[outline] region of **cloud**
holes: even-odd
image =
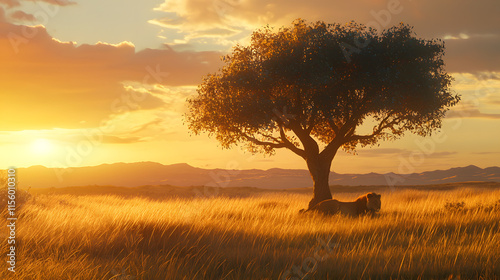
[[[450,118],[473,118],[494,119],[498,118],[500,107],[500,100],[499,96],[500,92],[500,79],[498,79],[500,72],[476,72],[475,74],[467,73],[453,73],[454,82],[452,86],[453,90],[462,96],[459,104],[448,112],[447,116]]]
[[[495,106],[494,102],[489,101],[488,98],[481,98],[483,99],[469,100],[464,100],[460,102],[458,106],[453,108],[445,114],[447,119],[464,118],[470,118],[491,119],[500,119],[500,113],[486,113],[481,111],[481,106],[486,106],[491,105]]]
[[[427,156],[427,157],[432,158],[443,158],[458,154],[458,152],[454,151],[444,151],[440,152],[434,152],[428,155]]]
[[[30,0],[34,2],[40,1],[38,2],[43,2],[54,5],[61,6],[63,6],[74,5],[78,3],[72,1],[66,0]]]
[[[0,0],[0,5],[4,5],[8,8],[10,8],[17,7],[21,5],[19,1],[15,0]]]
[[[471,154],[484,155],[499,154],[500,154],[500,152],[488,151],[484,152],[471,152]]]
[[[478,78],[476,79],[478,79],[482,81],[493,80],[500,80],[500,72],[477,72],[473,74]]]
[[[392,158],[409,158],[414,156],[416,152],[420,151],[417,149],[410,149],[388,148],[374,148],[370,149],[362,149],[358,150],[358,157],[369,158],[389,159]],[[425,158],[446,158],[458,153],[455,151],[437,151],[429,154],[425,154]]]
[[[62,128],[8,131],[0,131],[0,143],[9,144],[19,144],[24,145],[28,144],[35,139],[47,139],[57,142],[62,146],[72,146],[77,145],[83,141],[90,141],[96,146],[103,144],[127,144],[143,142],[154,140],[177,139],[181,136],[178,132],[185,129],[180,115],[176,108],[171,108],[168,104],[166,106],[154,109],[132,111],[120,114],[110,116],[98,126],[93,127],[73,128]]]
[[[6,22],[6,18],[5,11],[4,9],[0,7],[0,23],[2,23]]]
[[[107,136],[103,136],[102,141],[103,144],[128,144],[140,142],[141,142],[145,141],[139,137],[125,137],[109,136],[105,135]]]
[[[361,157],[370,157],[389,156],[398,155],[408,153],[407,151],[403,149],[393,148],[377,148],[373,149],[359,149],[357,154]]]
[[[0,103],[0,110],[3,121],[0,125],[0,130],[12,130],[97,127],[114,115],[141,110],[164,108],[166,103],[160,97],[148,92],[141,94],[127,91],[123,83],[128,81],[149,85],[159,84],[169,86],[196,85],[201,82],[204,75],[216,71],[221,64],[219,52],[177,52],[169,48],[152,50],[148,49],[136,53],[135,48],[131,43],[111,44],[101,43],[77,46],[71,42],[61,42],[51,37],[43,26],[30,27],[2,22],[0,26],[0,60],[3,64],[0,73],[0,84],[4,100],[10,101]]]
[[[413,158],[417,152],[419,155],[423,152],[416,148],[411,149],[391,148],[362,148],[357,150],[357,156],[366,160],[370,160],[377,159],[381,160],[392,159],[409,158]],[[446,158],[458,153],[455,151],[436,151],[429,154],[425,153],[426,158]],[[343,152],[339,155],[346,156],[348,153]]]
[[[500,119],[500,114],[492,113],[483,113],[478,109],[467,109],[465,110],[451,110],[446,114],[446,118],[452,119],[453,118],[472,118],[491,119]]]
[[[72,1],[66,0],[28,0],[31,2],[42,2],[57,6],[65,6],[74,5],[78,3]],[[0,5],[2,4],[6,6],[6,7],[10,9],[10,8],[22,6],[19,0],[0,0]]]
[[[15,20],[33,22],[37,21],[36,20],[35,16],[31,14],[26,13],[22,11],[18,10],[10,14],[9,17]]]
[[[450,72],[463,72],[476,73],[488,71],[500,71],[500,57],[499,53],[500,47],[500,32],[499,34],[484,36],[472,36],[467,39],[446,40],[446,56],[445,54],[446,69]]]
[[[321,20],[331,23],[344,23],[352,20],[382,29],[404,22],[414,26],[417,36],[428,38],[461,37],[470,37],[466,40],[447,40],[447,55],[445,60],[448,65],[447,70],[452,72],[473,71],[488,71],[499,70],[500,65],[498,53],[500,36],[498,11],[500,10],[500,2],[496,0],[487,0],[476,2],[467,0],[447,1],[424,0],[420,1],[400,0],[389,0],[385,1],[373,0],[350,1],[300,0],[277,0],[270,2],[266,0],[245,1],[241,0],[216,0],[212,1],[194,0],[167,0],[157,9],[166,13],[166,17],[152,22],[163,23],[165,27],[176,29],[189,43],[206,44],[207,40],[196,40],[205,35],[205,31],[215,29],[232,30],[236,33],[222,33],[217,35],[225,40],[220,40],[218,44],[226,44],[229,38],[233,43],[243,36],[247,36],[254,30],[268,24],[278,28],[284,25],[288,25],[296,18],[304,18],[309,21]],[[214,40],[207,42],[218,43]]]
[[[36,139],[46,139],[63,146],[74,145],[82,141],[90,141],[97,146],[101,144],[126,144],[142,142],[146,141],[147,137],[139,136],[127,135],[118,132],[106,134],[98,133],[93,133],[93,130],[84,131],[71,129],[52,129],[50,130],[30,130],[7,132],[0,134],[0,143],[5,144],[14,144],[29,145]]]
[[[496,96],[498,97],[493,97],[488,100],[489,103],[493,105],[500,105],[500,96]]]
[[[140,133],[147,130],[152,127],[155,126],[161,125],[163,122],[163,120],[159,118],[157,118],[153,120],[135,127],[132,127],[130,133],[133,134]]]
[[[230,37],[238,34],[240,31],[236,29],[227,27],[222,28],[220,27],[215,27],[211,28],[199,28],[190,30],[189,34],[183,38],[186,40],[189,40],[195,38],[223,37]],[[158,25],[162,27],[176,29],[182,25],[173,24],[170,19],[164,19],[162,20],[152,20],[149,22]]]
[[[217,0],[213,1],[193,0],[167,0],[156,9],[158,10],[174,14],[178,17],[174,18],[169,17],[162,20],[164,22],[172,27],[179,27],[183,26],[184,28],[195,27],[208,26],[225,25],[223,14],[229,10],[233,10],[238,3],[230,3],[233,2],[241,2],[239,1],[231,1]]]
[[[216,0],[212,1],[194,0],[167,0],[156,9],[167,13],[166,17],[150,20],[149,22],[164,28],[175,30],[183,39],[174,38],[168,43],[175,43],[176,40],[191,44],[208,46],[206,45],[233,45],[239,40],[249,35],[253,29],[257,28],[266,23],[266,20],[262,20],[256,21],[257,18],[263,19],[264,13],[255,14],[253,3],[248,3],[251,1],[231,0]],[[242,15],[241,11],[248,11],[248,15]]]

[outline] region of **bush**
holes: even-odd
[[[485,205],[481,203],[476,204],[475,206],[471,206],[467,207],[464,201],[460,202],[449,202],[449,201],[445,203],[444,208],[446,211],[453,212],[472,212],[476,211],[485,212],[499,212],[500,210],[500,200],[498,200],[494,203]]]
[[[464,211],[465,209],[465,202],[463,201],[461,202],[446,202],[444,206],[445,210],[454,212],[459,211]]]

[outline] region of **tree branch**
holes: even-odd
[[[288,149],[292,150],[293,152],[302,157],[305,158],[305,151],[297,147],[289,140],[288,139],[284,130],[282,126],[279,126],[280,130],[280,135],[281,139]]]
[[[280,143],[280,139],[271,135],[267,134],[262,134],[263,137],[270,139],[276,142],[276,143]]]
[[[338,136],[335,137],[341,137],[345,138],[350,130],[351,130],[353,125],[354,125],[355,121],[355,119],[353,115],[352,114],[349,118],[340,128],[338,132]]]
[[[285,138],[281,138],[283,142],[279,142],[279,143],[274,142],[262,141],[255,138],[247,135],[248,134],[242,134],[243,137],[249,141],[257,145],[266,146],[277,149],[280,148],[286,148],[291,150],[291,151],[304,158],[305,156],[305,151],[297,147],[291,142],[287,139],[285,134]]]
[[[297,121],[293,120],[291,120],[289,124],[290,129],[294,132],[302,143],[304,147],[304,151],[308,153],[309,154],[319,154],[319,147],[317,143],[310,135],[307,130],[304,130],[301,125]]]
[[[314,139],[310,135],[313,126],[306,129],[302,127],[302,125],[295,118],[287,119],[286,123],[281,119],[279,118],[275,120],[278,125],[280,129],[281,140],[287,145],[286,147],[291,150],[295,153],[304,158],[306,157],[306,153],[312,153],[319,154],[319,149],[318,145]],[[284,131],[284,128],[287,128],[294,132],[297,137],[298,137],[304,148],[305,149],[301,149],[297,147],[291,142],[288,140]]]
[[[348,141],[354,141],[365,140],[373,138],[381,133],[384,129],[392,127],[397,124],[403,119],[399,118],[394,118],[393,120],[389,121],[390,117],[394,115],[395,113],[396,112],[392,111],[388,113],[386,117],[384,117],[377,127],[372,133],[373,134],[365,135],[352,135],[349,139]]]

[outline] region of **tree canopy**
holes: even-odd
[[[276,148],[286,148],[305,159],[314,179],[315,162],[325,162],[328,169],[339,147],[352,152],[356,147],[377,144],[380,140],[397,139],[407,131],[424,136],[441,127],[442,120],[447,110],[459,101],[459,96],[453,94],[450,88],[452,77],[445,72],[443,59],[444,44],[440,39],[418,39],[410,26],[401,24],[380,32],[353,22],[344,25],[319,22],[309,23],[298,18],[288,27],[283,27],[276,31],[268,26],[254,32],[248,46],[237,45],[229,55],[222,57],[225,64],[219,72],[206,76],[198,89],[198,95],[188,100],[189,112],[186,117],[189,128],[196,133],[207,132],[218,140],[225,149],[237,145],[244,145],[253,153],[273,154]],[[362,125],[364,134],[358,129]]]

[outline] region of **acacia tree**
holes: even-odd
[[[273,154],[279,148],[288,149],[305,160],[314,183],[313,197],[309,204],[309,208],[326,199],[332,199],[328,181],[332,161],[340,148],[349,152],[360,146],[374,145],[381,140],[392,140],[401,137],[405,131],[424,136],[441,127],[441,122],[447,110],[459,101],[459,96],[453,94],[450,89],[451,77],[445,72],[442,57],[444,53],[444,43],[439,40],[427,40],[416,37],[410,26],[402,24],[380,32],[353,22],[346,24],[307,23],[299,18],[289,27],[283,27],[276,31],[269,27],[255,31],[248,46],[235,45],[232,53],[222,58],[226,65],[217,73],[208,75],[198,87],[198,95],[188,100],[189,112],[186,117],[189,128],[196,134],[206,132],[217,139],[225,149],[240,144],[253,153]]]

